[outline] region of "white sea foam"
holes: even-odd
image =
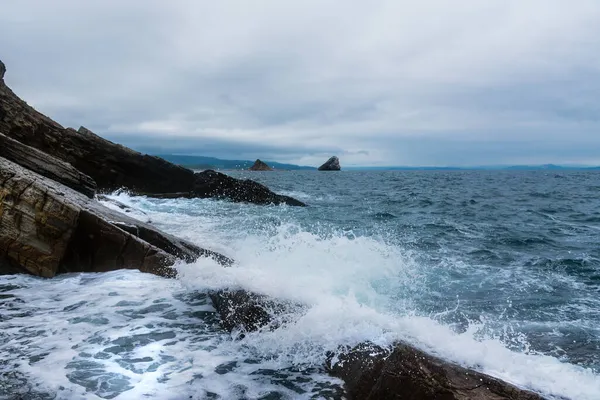
[[[5,343],[0,344],[0,357],[11,362],[31,382],[59,394],[59,398],[90,398],[117,395],[116,399],[205,397],[212,392],[226,398],[257,398],[276,390],[292,398],[310,398],[315,387],[339,384],[318,370],[310,373],[311,382],[285,386],[268,370],[279,370],[289,378],[302,373],[302,369],[322,366],[327,351],[334,351],[341,345],[354,345],[367,340],[383,345],[405,340],[429,352],[539,392],[550,398],[593,400],[600,398],[600,376],[594,371],[563,362],[553,357],[528,351],[528,345],[519,334],[488,333],[485,320],[472,321],[459,333],[418,309],[414,301],[429,290],[429,279],[436,273],[417,263],[413,254],[378,238],[338,234],[317,235],[289,222],[277,223],[273,229],[260,231],[234,231],[241,218],[261,218],[256,214],[237,214],[235,206],[200,200],[152,200],[121,193],[114,198],[145,213],[129,213],[143,220],[149,218],[158,226],[195,242],[223,252],[237,260],[232,268],[223,268],[210,259],[179,265],[179,280],[167,280],[131,271],[120,271],[104,274],[67,275],[53,280],[18,277],[3,278],[1,282],[25,287],[7,291],[24,301],[4,313],[0,325]],[[211,304],[200,292],[229,287],[237,287],[306,305],[290,322],[273,331],[263,330],[232,341],[210,316]],[[507,338],[521,343],[522,352],[510,350]],[[224,208],[230,220],[215,218]],[[270,213],[286,213],[285,208],[272,207]],[[28,311],[30,316],[17,316]]]

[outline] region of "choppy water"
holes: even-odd
[[[130,271],[95,274],[74,274],[46,280],[23,276],[0,277],[0,397],[31,399],[45,398],[188,399],[282,399],[341,398],[341,383],[323,373],[322,366],[327,351],[369,340],[385,345],[401,338],[438,355],[542,393],[549,398],[600,399],[600,172],[435,172],[318,172],[231,173],[236,176],[249,176],[279,191],[309,203],[310,208],[265,207],[208,200],[156,200],[114,193],[113,197],[136,208],[135,215],[165,230],[228,255],[237,261],[236,267],[225,269],[207,260],[179,267],[180,279],[169,280]],[[241,339],[222,331],[206,293],[211,288],[238,287],[307,304],[308,308],[279,330],[253,333]]]

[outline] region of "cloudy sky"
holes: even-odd
[[[600,0],[425,0],[359,1],[315,0],[180,0],[97,0],[0,0],[0,57],[7,67],[6,82],[24,99],[65,126],[85,126],[103,136],[141,150],[280,161],[316,166],[332,155],[339,155],[343,165],[459,165],[569,163],[600,165]]]

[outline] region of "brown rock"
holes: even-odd
[[[253,165],[248,169],[251,171],[271,171],[275,170],[259,159],[257,159]]]
[[[77,192],[67,187],[28,170],[10,161],[0,157],[0,269],[5,273],[12,273],[17,270],[39,276],[50,277],[63,272],[97,272],[124,268],[140,270],[162,276],[173,277],[176,271],[170,267],[179,259],[192,261],[201,256],[212,257],[225,264],[232,264],[228,258],[173,237],[157,230],[151,226],[109,209]]]
[[[434,357],[405,343],[399,343],[390,351],[368,343],[364,343],[341,355],[334,363],[329,365],[329,370],[332,375],[341,378],[346,384],[347,393],[350,399],[371,400],[390,400],[394,399],[425,400],[431,399],[454,400],[544,400],[539,395],[519,388],[495,378]]]
[[[3,157],[43,176],[65,185],[93,199],[96,189],[96,183],[88,176],[80,172],[69,164],[65,162],[8,137],[0,133],[0,157]]]

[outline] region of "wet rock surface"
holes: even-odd
[[[244,180],[236,179],[225,174],[211,170],[207,170],[196,174],[191,197],[210,198],[225,198],[237,202],[246,202],[265,205],[268,204],[284,204],[292,206],[305,206],[305,204],[291,197],[276,194],[263,185],[251,180]]]
[[[19,271],[48,278],[62,272],[98,272],[124,268],[140,270],[162,276],[173,277],[176,271],[171,268],[179,259],[190,262],[200,257],[212,257],[218,262],[230,264],[231,260],[217,253],[204,249],[162,232],[147,224],[110,209],[72,189],[26,169],[11,161],[0,157],[0,265],[4,273]]]

